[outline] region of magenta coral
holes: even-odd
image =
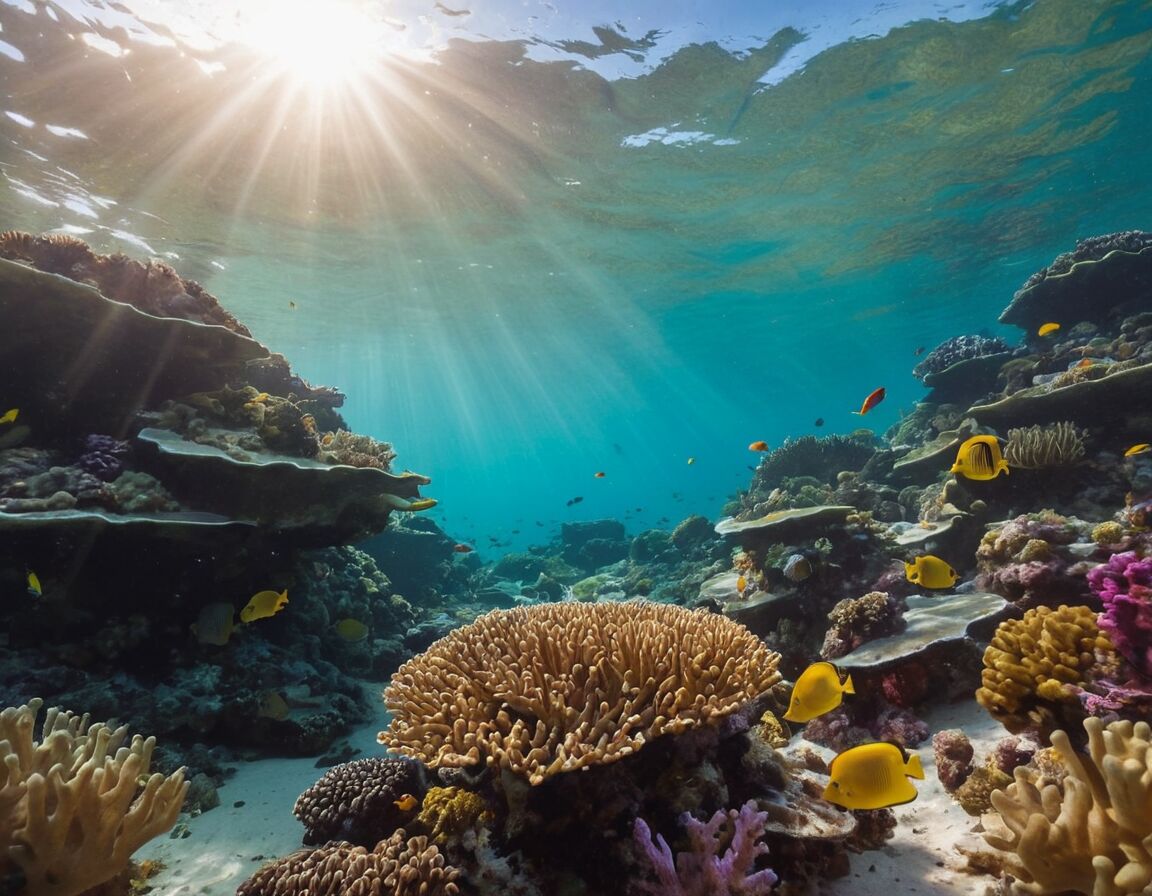
[[[1119,654],[1129,661],[1134,669],[1143,676],[1152,675],[1152,559],[1139,557],[1135,552],[1129,551],[1113,555],[1106,564],[1095,567],[1087,573],[1088,584],[1103,602],[1103,610],[1098,619],[1098,626],[1106,633]]]
[[[759,841],[765,830],[769,814],[757,810],[755,800],[749,800],[738,810],[719,810],[705,823],[686,813],[680,817],[692,848],[678,853],[675,858],[663,836],[657,834],[654,843],[649,826],[639,816],[635,819],[633,831],[636,847],[649,859],[659,883],[638,882],[637,892],[662,896],[759,896],[770,893],[779,879],[771,869],[753,870],[756,859],[768,851],[767,845]]]

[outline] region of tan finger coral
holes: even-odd
[[[592,604],[558,603],[494,611],[454,631],[399,668],[385,692],[385,701],[393,716],[389,729],[380,733],[379,742],[433,766],[457,767],[483,763],[526,775],[534,785],[557,773],[622,759],[656,737],[718,722],[763,693],[779,680],[778,657],[744,627],[720,615],[648,602]]]
[[[456,896],[460,890],[455,882],[460,870],[447,864],[438,849],[423,836],[409,838],[401,827],[371,850],[345,843],[332,843],[314,850],[298,851],[262,868],[238,888],[236,896]]]
[[[88,718],[55,709],[47,710],[39,743],[34,738],[35,721],[43,700],[35,699],[24,705],[0,711],[0,877],[19,872],[23,876],[25,896],[74,896],[114,877],[126,867],[133,851],[175,824],[188,787],[181,770],[168,777],[158,773],[147,775],[155,739],[136,735],[126,742],[127,726],[112,729],[103,723],[88,725]]]
[[[1050,740],[1067,772],[1060,784],[1044,782],[1036,772],[1025,767],[1016,768],[1014,784],[992,794],[991,801],[999,817],[1001,830],[990,829],[984,837],[991,846],[1009,853],[1006,869],[1017,879],[1010,887],[1011,893],[1037,895],[1079,893],[1091,896],[1133,896],[1152,893],[1152,730],[1146,722],[1117,721],[1107,724],[1092,716],[1083,722],[1089,741],[1087,758],[1075,752],[1064,730],[1054,732]]]
[[[1096,626],[1096,614],[1086,606],[1069,607],[1061,605],[1058,609],[1039,607],[1027,611],[1022,618],[1001,623],[985,653],[981,687],[976,692],[976,700],[1011,732],[1038,731],[1044,737],[1070,719],[1079,720],[1082,715],[1076,689],[1086,681],[1090,670],[1097,662],[1097,654],[1110,655],[1113,651],[1107,636]]]

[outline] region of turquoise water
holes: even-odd
[[[524,12],[492,6],[451,20],[427,3],[396,7],[393,31],[418,44],[440,15],[440,41],[430,59],[388,55],[357,81],[320,90],[287,77],[257,50],[156,24],[175,8],[41,3],[0,2],[0,172],[2,226],[35,231],[68,228],[100,250],[159,256],[201,283],[307,379],[344,389],[350,427],[396,444],[398,465],[431,475],[436,516],[457,539],[518,545],[546,541],[560,521],[620,516],[633,532],[700,513],[715,519],[729,494],[748,484],[751,440],[889,427],[924,394],[911,372],[916,349],[964,332],[1018,337],[995,318],[1027,276],[1083,236],[1148,226],[1152,4],[1053,0],[958,9],[952,20],[922,20],[912,4],[889,5],[894,20],[870,39],[825,40],[854,17],[845,3],[805,32],[803,13],[758,22],[720,7],[707,18],[681,7],[630,17],[596,6],[600,37],[569,8],[538,27]],[[889,397],[865,419],[850,413],[881,384]]]

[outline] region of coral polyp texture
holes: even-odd
[[[128,741],[126,725],[113,729],[102,723],[88,724],[88,717],[52,709],[47,710],[38,742],[33,735],[42,700],[33,698],[28,704],[0,710],[0,878],[21,876],[24,896],[74,896],[109,880],[125,869],[133,852],[149,840],[174,826],[188,788],[182,769],[169,776],[147,773],[156,739],[135,735]]]
[[[1108,562],[1089,571],[1087,576],[1090,587],[1100,598],[1104,605],[1098,624],[1109,636],[1117,651],[1143,676],[1152,676],[1152,559],[1139,557],[1133,550],[1112,555]]]
[[[1004,455],[1011,468],[1037,469],[1066,466],[1076,463],[1085,455],[1084,432],[1068,420],[1051,424],[1009,429]]]
[[[778,657],[744,627],[717,614],[646,602],[594,604],[558,603],[494,611],[451,633],[399,668],[385,692],[385,703],[394,716],[389,728],[379,734],[380,743],[437,768],[486,764],[526,775],[533,785],[559,773],[618,760],[636,752],[655,737],[716,723],[766,692],[779,680]]]
[[[307,845],[316,845],[332,840],[342,840],[365,846],[372,846],[399,826],[405,814],[396,805],[407,794],[419,799],[427,788],[422,767],[408,759],[371,757],[341,764],[332,768],[298,797],[293,812],[306,828],[303,842]]]
[[[1049,733],[1070,719],[1079,720],[1083,715],[1079,696],[1100,656],[1112,653],[1110,641],[1097,627],[1095,613],[1086,606],[1070,607],[1061,605],[1058,609],[1038,607],[1026,612],[1021,619],[1001,622],[984,655],[982,685],[976,692],[976,700],[1011,732],[1039,731]]]
[[[456,896],[460,890],[455,882],[460,871],[447,863],[437,847],[422,836],[408,838],[404,829],[398,829],[372,849],[336,842],[313,850],[299,851],[262,868],[238,888],[237,896],[391,896]]]
[[[1106,725],[1094,716],[1083,723],[1088,736],[1088,756],[1077,753],[1064,730],[1054,731],[1050,740],[1066,773],[1061,783],[1052,783],[1027,766],[1015,769],[1015,781],[1006,788],[992,793],[991,802],[999,817],[1001,830],[991,829],[984,835],[989,845],[1006,852],[1006,869],[1015,880],[1009,886],[1009,893],[1033,896],[1076,893],[1088,896],[1135,896],[1152,892],[1152,731],[1146,722],[1117,721]]]

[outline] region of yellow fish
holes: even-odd
[[[436,506],[438,502],[436,499],[428,498],[424,498],[411,501],[409,505],[406,509],[409,511],[419,511],[429,509]]]
[[[36,573],[28,569],[26,574],[27,592],[34,597],[38,597],[42,596],[42,588],[41,583]]]
[[[742,594],[746,590],[747,586],[747,578],[743,575],[739,575],[736,581],[736,587],[738,591]]]
[[[19,413],[19,408],[10,409],[0,417],[0,424],[14,423],[17,418]]]
[[[904,562],[907,581],[932,589],[952,587],[960,576],[949,564],[937,557],[929,554],[916,557],[913,563]]]
[[[917,790],[907,777],[924,778],[924,773],[917,755],[907,753],[897,744],[890,742],[879,742],[860,745],[841,752],[832,760],[829,771],[830,780],[823,794],[825,800],[851,810],[868,810],[884,808],[909,802],[916,798]]]
[[[1042,337],[1050,334],[1059,331],[1061,327],[1060,323],[1052,322],[1047,322],[1040,326],[1037,331],[1037,335]]]
[[[855,694],[850,674],[841,684],[839,672],[832,663],[821,661],[812,664],[799,676],[793,689],[788,710],[783,717],[787,721],[801,723],[806,722],[832,710],[841,703],[843,694]]]
[[[284,608],[288,601],[286,588],[283,592],[278,593],[272,590],[261,591],[254,595],[247,604],[239,613],[242,622],[249,623],[255,620],[272,616]]]
[[[419,805],[419,800],[411,794],[407,793],[394,801],[394,805],[402,812],[406,812],[410,811]]]
[[[365,639],[369,633],[369,627],[359,620],[352,618],[343,618],[334,625],[335,632],[344,640],[350,642],[358,642]]]
[[[1008,463],[1003,459],[998,439],[991,435],[977,435],[965,440],[959,448],[956,460],[950,469],[951,473],[957,473],[973,480],[990,480],[996,478],[1000,472],[1009,473]]]
[[[1129,457],[1141,454],[1152,450],[1152,444],[1148,443],[1140,443],[1132,446],[1124,452],[1124,457]]]
[[[290,714],[290,708],[287,702],[278,692],[270,690],[264,693],[257,711],[257,716],[278,720],[283,720]]]

